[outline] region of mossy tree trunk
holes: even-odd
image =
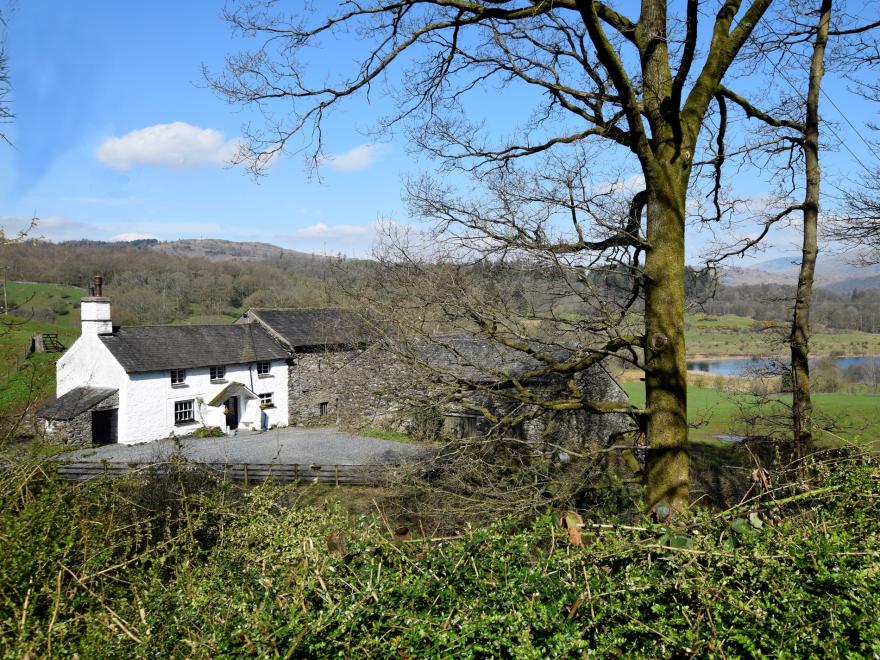
[[[667,504],[669,513],[686,508],[688,503],[688,431],[684,319],[685,291],[684,226],[685,204],[683,190],[674,173],[665,187],[653,190],[648,203],[648,241],[651,246],[646,256],[645,269],[645,344],[647,432],[651,449],[647,454],[646,477],[646,506],[666,516],[658,505]]]
[[[822,0],[809,76],[803,146],[806,169],[805,197],[803,207],[803,222],[802,255],[795,302],[790,340],[793,395],[793,433],[796,452],[801,456],[809,449],[813,440],[813,407],[810,390],[809,351],[809,325],[815,269],[818,252],[817,228],[818,224],[821,173],[819,159],[819,101],[824,70],[824,58],[829,32],[832,0]]]

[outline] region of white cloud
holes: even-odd
[[[367,236],[373,233],[374,229],[372,225],[367,226],[361,225],[328,225],[324,223],[318,223],[313,225],[303,228],[297,230],[292,233],[292,238],[307,239],[343,239]]]
[[[227,140],[223,134],[216,130],[194,126],[184,122],[175,122],[170,124],[158,124],[130,132],[120,137],[107,138],[98,148],[97,157],[101,162],[115,169],[126,170],[136,165],[145,165],[181,168],[229,164],[239,147],[239,139]]]
[[[645,188],[645,181],[643,175],[638,174],[622,178],[601,182],[592,186],[593,193],[599,195],[617,193],[628,193],[633,194]]]
[[[127,242],[146,239],[158,239],[157,236],[150,234],[135,232],[128,232],[114,235],[108,240],[119,242]]]
[[[387,150],[387,145],[375,144],[364,144],[355,147],[341,154],[332,154],[327,156],[323,159],[322,164],[327,164],[331,169],[342,172],[363,170],[374,164]]]

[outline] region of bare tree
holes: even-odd
[[[743,254],[759,243],[776,224],[798,215],[803,221],[800,271],[794,299],[791,328],[787,341],[790,350],[793,399],[791,413],[793,436],[797,451],[801,454],[811,446],[813,437],[813,406],[810,391],[809,347],[810,319],[818,246],[818,226],[821,191],[820,144],[820,116],[819,111],[829,34],[844,35],[846,30],[831,30],[832,0],[821,0],[819,8],[792,6],[792,10],[772,25],[751,54],[758,65],[766,66],[794,90],[795,96],[780,94],[776,98],[765,88],[760,102],[754,102],[726,87],[722,88],[720,97],[763,126],[760,142],[742,150],[752,158],[757,151],[764,151],[768,163],[782,156],[783,162],[777,171],[782,182],[778,196],[780,209],[766,215],[760,232],[710,260],[710,265],[735,254]],[[805,92],[799,86],[802,77],[797,72],[805,70]],[[799,191],[803,196],[801,201],[793,201]]]
[[[819,105],[822,80],[825,69],[825,51],[828,40],[833,0],[821,0],[810,66],[803,139],[803,147],[805,162],[805,194],[803,204],[803,231],[802,254],[793,315],[791,337],[791,358],[793,405],[792,409],[794,440],[800,452],[812,446],[813,417],[813,406],[810,389],[809,352],[810,313],[818,248],[818,227],[821,175],[819,156],[819,136],[820,128]]]
[[[471,169],[503,168],[514,160],[596,140],[631,156],[644,180],[644,191],[634,196],[638,217],[646,213],[643,235],[618,238],[644,250],[643,272],[645,321],[639,341],[644,347],[647,429],[651,449],[647,467],[647,505],[674,511],[688,506],[687,404],[684,332],[685,226],[687,192],[704,121],[724,77],[773,0],[723,0],[710,12],[696,0],[688,0],[676,15],[674,4],[659,0],[642,0],[637,20],[597,0],[517,0],[476,3],[465,0],[375,0],[365,3],[345,2],[329,14],[310,17],[286,14],[277,1],[241,2],[227,14],[234,29],[259,41],[253,50],[229,57],[225,74],[212,79],[215,89],[234,103],[258,106],[266,112],[267,122],[249,134],[249,145],[239,157],[259,171],[297,135],[306,132],[313,137],[312,163],[321,163],[325,118],[334,106],[356,94],[368,95],[376,84],[390,82],[399,109],[384,125],[407,124],[415,144],[452,167]],[[525,85],[534,90],[534,112],[528,125],[512,139],[495,142],[465,113],[471,91],[491,81],[510,88]],[[327,72],[308,60],[310,50],[335,39],[345,39],[347,49],[362,48],[351,70]],[[569,250],[589,250],[589,240],[574,235]],[[394,85],[393,67],[409,63]]]

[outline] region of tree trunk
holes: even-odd
[[[806,180],[803,219],[803,238],[801,263],[795,302],[790,343],[793,393],[793,432],[796,454],[801,457],[812,443],[813,407],[810,391],[809,354],[809,321],[812,299],[812,291],[818,250],[817,233],[820,187],[819,140],[819,99],[824,71],[824,56],[828,37],[832,0],[822,0],[809,77],[804,138],[804,149],[806,168]]]
[[[649,447],[645,479],[647,508],[663,519],[688,507],[688,440],[685,337],[684,333],[685,275],[684,229],[685,225],[685,194],[674,169],[681,170],[681,166],[674,162],[663,179],[651,187],[647,210],[647,239],[650,246],[645,258],[645,337],[647,434]]]

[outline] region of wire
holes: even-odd
[[[852,122],[827,93],[824,89],[820,87],[820,92],[831,104],[867,147],[872,154],[880,161],[880,156]],[[807,101],[804,93],[796,86],[770,57],[761,49],[760,53],[770,64],[779,76],[786,81],[789,85],[802,100]],[[861,159],[840,136],[831,124],[826,126],[839,142],[869,175],[875,174]],[[773,33],[775,37],[781,41],[782,37],[769,25],[768,29]]]

